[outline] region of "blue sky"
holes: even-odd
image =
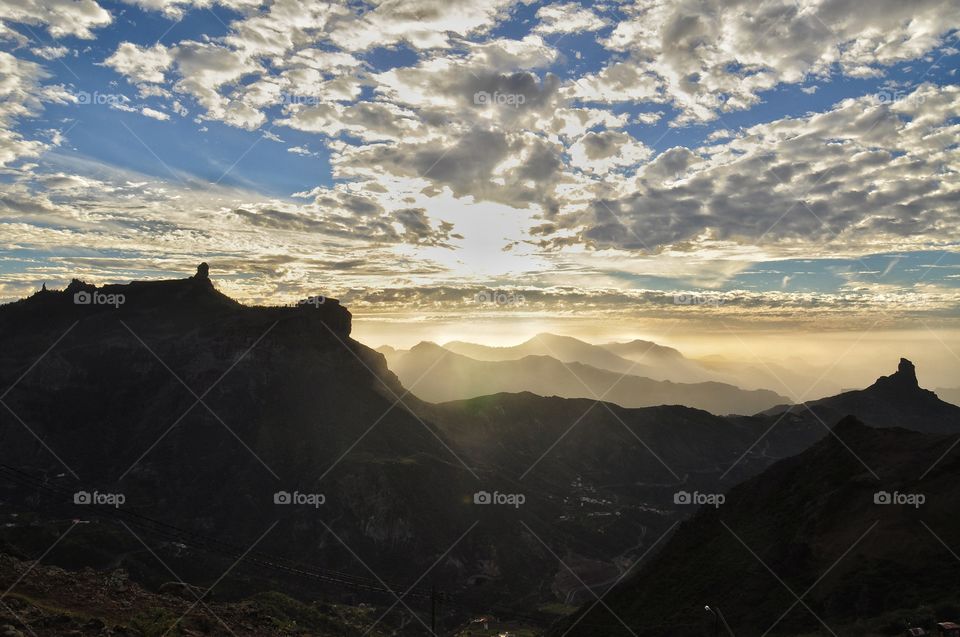
[[[0,9],[0,60],[9,79],[3,87],[0,216],[7,237],[0,263],[0,297],[10,301],[46,280],[150,278],[180,273],[202,257],[213,263],[229,293],[253,301],[305,294],[321,284],[361,299],[406,286],[415,302],[392,301],[383,312],[410,311],[439,288],[528,287],[545,292],[566,287],[607,299],[623,294],[617,312],[637,312],[633,294],[695,289],[747,295],[737,313],[806,293],[837,300],[857,296],[868,309],[877,298],[927,299],[934,314],[957,316],[958,259],[958,7],[951,1],[924,0],[908,5],[885,0],[865,5],[765,0],[739,8],[728,3],[642,0],[591,4],[508,1],[300,3],[284,0],[95,0],[66,4],[33,1]]]

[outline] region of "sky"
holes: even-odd
[[[0,10],[0,303],[79,277],[93,283],[186,276],[206,260],[220,289],[242,301],[280,303],[316,294],[339,297],[354,312],[356,333],[373,345],[457,338],[513,343],[544,329],[597,337],[652,337],[697,349],[707,333],[719,349],[735,351],[745,336],[780,334],[782,344],[826,332],[856,336],[869,329],[922,336],[941,369],[960,351],[960,232],[960,102],[957,0],[820,0],[541,2],[501,0],[306,1],[298,0],[4,0]]]

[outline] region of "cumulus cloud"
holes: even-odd
[[[112,55],[104,60],[104,64],[125,76],[134,83],[162,83],[165,78],[165,72],[171,65],[173,61],[173,54],[163,45],[158,43],[151,47],[141,47],[129,42],[123,42]]]
[[[571,1],[570,3],[546,5],[538,9],[536,16],[540,21],[534,30],[539,33],[572,33],[596,31],[606,26],[607,22],[591,10]]]
[[[46,27],[52,37],[57,38],[72,36],[84,39],[93,39],[95,29],[111,24],[112,16],[94,0],[21,0],[16,2],[8,2],[0,3],[0,20],[5,20]]]
[[[571,164],[582,169],[603,174],[617,167],[636,165],[651,156],[652,151],[626,133],[614,131],[589,132],[574,143],[570,148]]]
[[[920,0],[906,4],[895,0],[878,0],[870,3],[778,0],[755,2],[722,2],[718,0],[642,0],[621,6],[626,15],[602,42],[609,49],[629,58],[612,60],[605,68],[576,82],[575,96],[584,100],[609,102],[639,99],[669,102],[681,110],[680,122],[713,120],[718,113],[745,109],[759,102],[761,93],[783,83],[800,83],[812,76],[828,78],[833,68],[850,77],[872,77],[881,73],[883,67],[915,58],[943,43],[943,37],[960,23],[960,6],[950,0]]]
[[[633,191],[616,198],[601,199],[566,218],[567,225],[579,225],[578,239],[594,246],[644,250],[707,239],[745,242],[822,244],[836,241],[849,250],[867,250],[907,242],[915,245],[942,240],[960,220],[956,206],[960,189],[960,172],[955,153],[956,118],[960,110],[960,87],[923,85],[900,102],[884,104],[871,97],[845,100],[827,112],[755,125],[730,141],[699,150],[677,147],[663,153],[642,168],[632,183]]]
[[[19,167],[6,203],[8,219],[20,218],[15,243],[35,226],[46,245],[68,245],[80,230],[97,231],[97,244],[150,253],[142,261],[156,264],[164,247],[183,241],[192,248],[233,254],[242,269],[241,246],[252,254],[251,267],[284,272],[284,285],[295,286],[321,266],[386,275],[455,271],[471,244],[522,271],[542,274],[558,264],[571,265],[557,276],[616,279],[647,252],[697,278],[712,269],[727,278],[751,259],[690,264],[690,255],[737,249],[772,258],[842,249],[859,254],[882,248],[915,249],[944,241],[957,225],[957,87],[893,83],[890,66],[910,59],[932,67],[960,17],[954,0],[851,2],[836,0],[643,0],[612,3],[528,3],[509,0],[411,0],[402,2],[312,3],[287,0],[123,0],[174,21],[218,5],[227,24],[215,35],[173,30],[159,42],[125,30],[117,47],[95,60],[132,83],[140,102],[120,98],[109,106],[161,120],[190,114],[201,132],[214,120],[284,144],[289,160],[333,170],[297,188],[296,203],[244,192],[205,197],[145,178],[94,178],[66,168],[49,175]],[[71,99],[43,65],[0,52],[0,165],[40,156],[59,139],[18,132],[18,121],[41,114],[44,103]],[[51,36],[91,38],[111,17],[92,0],[39,2],[23,0],[0,9],[0,40],[51,61],[69,52],[57,42],[38,48],[6,24],[47,25]],[[861,96],[793,118],[770,114],[773,107],[726,124],[726,113],[750,108],[781,90],[801,99],[838,77],[886,78],[889,100]],[[598,273],[585,263],[603,253],[618,254]],[[491,229],[487,216],[493,209],[515,219]],[[669,122],[673,138],[659,135]],[[860,89],[846,83],[844,96]]]
[[[140,111],[142,115],[154,119],[158,120],[163,121],[169,120],[169,114],[149,107],[143,107]]]
[[[18,58],[0,50],[0,166],[6,166],[22,158],[35,157],[52,144],[49,142],[27,139],[15,129],[15,123],[21,119],[35,116],[41,111],[45,102],[65,103],[71,99],[61,85],[48,85],[43,83],[52,76],[39,64]]]
[[[404,2],[389,2],[381,3],[357,20],[345,20],[339,23],[337,29],[330,34],[335,44],[348,51],[362,51],[374,46],[386,46],[401,41],[419,49],[442,48],[450,46],[450,33],[461,37],[485,32],[495,24],[497,17],[513,4],[515,0],[408,0]]]

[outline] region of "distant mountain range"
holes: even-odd
[[[701,409],[720,415],[733,413],[752,414],[786,402],[786,397],[764,390],[747,391],[731,385],[717,382],[682,383],[654,380],[627,373],[633,369],[644,370],[647,366],[636,364],[575,339],[542,335],[517,348],[502,348],[515,354],[540,349],[526,344],[551,342],[557,347],[548,347],[549,351],[562,352],[565,359],[580,355],[607,366],[600,368],[573,360],[566,362],[549,355],[524,354],[520,359],[489,360],[488,348],[450,344],[444,347],[424,342],[407,351],[379,350],[387,356],[388,366],[408,389],[424,400],[438,402],[463,399],[503,392],[531,392],[537,395],[601,399],[626,407],[640,407],[675,404]],[[488,356],[485,360],[478,360],[450,350],[456,349]],[[660,348],[673,360],[683,360],[675,350]],[[609,367],[618,367],[623,371],[609,371]]]
[[[6,392],[0,412],[0,463],[30,474],[35,488],[0,480],[0,551],[22,557],[40,555],[74,518],[89,521],[52,550],[45,560],[68,568],[126,569],[152,588],[170,577],[124,528],[105,514],[62,495],[79,491],[125,494],[122,510],[173,527],[184,539],[156,543],[165,561],[190,583],[207,584],[228,566],[207,555],[222,542],[246,547],[270,528],[257,547],[275,563],[298,565],[269,575],[268,586],[315,596],[317,582],[296,573],[310,564],[350,575],[324,593],[341,600],[371,599],[348,584],[367,572],[356,556],[387,581],[414,583],[431,563],[430,580],[459,599],[459,615],[504,607],[528,613],[546,603],[583,603],[626,572],[630,564],[697,508],[674,500],[678,491],[722,492],[826,437],[833,415],[848,406],[861,411],[867,425],[896,426],[909,413],[929,415],[938,431],[960,433],[960,410],[918,387],[910,364],[862,392],[749,416],[722,417],[680,405],[628,409],[612,403],[513,392],[433,404],[408,393],[383,356],[350,338],[351,313],[331,298],[284,307],[246,307],[220,294],[202,267],[193,278],[96,287],[75,280],[64,290],[46,290],[0,308],[0,384]],[[241,564],[223,585],[235,596],[263,590],[265,574]],[[323,506],[293,506],[274,500],[280,492],[325,496]],[[483,505],[483,493],[524,496],[522,506]],[[557,370],[547,355],[535,354],[533,362]],[[657,355],[668,361],[677,356],[665,347]],[[634,345],[619,348],[622,354],[637,355]]]

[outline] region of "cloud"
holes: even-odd
[[[865,4],[845,1],[797,3],[792,0],[767,0],[749,5],[711,0],[641,0],[620,6],[626,16],[601,43],[617,55],[605,68],[576,82],[576,98],[605,102],[644,99],[671,103],[681,111],[678,122],[713,120],[720,113],[745,109],[759,102],[760,94],[782,83],[795,84],[812,77],[829,78],[834,69],[849,77],[875,77],[886,67],[901,61],[914,59],[944,43],[944,36],[960,25],[960,6],[950,0],[919,0],[907,4],[894,0],[878,0]]]
[[[331,40],[346,51],[362,51],[374,46],[387,46],[402,41],[417,49],[445,48],[450,46],[450,34],[461,37],[483,33],[490,29],[511,5],[515,4],[515,0],[407,0],[403,2],[389,2],[381,3],[358,19],[349,19],[339,22],[336,29],[331,32]]]
[[[144,10],[161,12],[165,17],[176,20],[182,19],[188,10],[206,8],[219,5],[238,11],[249,10],[259,6],[264,2],[261,0],[123,0],[125,3],[138,6]]]
[[[602,198],[561,219],[580,228],[577,240],[599,247],[654,251],[670,245],[718,240],[775,245],[842,245],[849,251],[876,250],[878,245],[924,245],[942,241],[960,220],[957,206],[960,176],[955,150],[956,117],[960,109],[960,87],[923,85],[891,105],[870,97],[844,100],[829,111],[755,125],[729,141],[700,149],[672,148],[645,165],[632,182],[633,191],[616,198]]]
[[[72,36],[83,39],[94,39],[93,30],[110,24],[112,20],[111,15],[94,0],[19,0],[15,2],[0,2],[0,20],[7,20],[37,26],[45,26],[53,38]]]
[[[546,5],[538,9],[536,16],[541,21],[533,30],[538,33],[548,34],[557,33],[574,33],[595,31],[605,27],[608,23],[592,11],[574,2]]]
[[[173,62],[173,54],[163,45],[158,43],[151,47],[141,47],[129,42],[123,42],[112,55],[105,59],[103,64],[113,69],[127,78],[134,83],[162,83],[165,79],[165,72]]]
[[[653,151],[626,133],[614,131],[589,132],[574,143],[570,148],[571,164],[576,167],[592,172],[604,174],[618,167],[633,166],[638,164],[651,156]]]
[[[170,116],[166,113],[154,109],[149,107],[143,107],[140,111],[142,115],[151,118],[158,120],[163,121],[169,120]]]
[[[69,53],[69,48],[62,46],[47,46],[33,49],[33,53],[38,56],[47,60],[52,60],[61,58]]]
[[[0,51],[0,166],[7,166],[20,159],[37,156],[52,144],[43,141],[26,139],[23,135],[15,130],[15,125],[18,120],[36,116],[42,109],[45,102],[65,103],[71,99],[61,85],[45,85],[44,81],[51,77],[50,73],[39,64],[18,58],[4,51]]]

